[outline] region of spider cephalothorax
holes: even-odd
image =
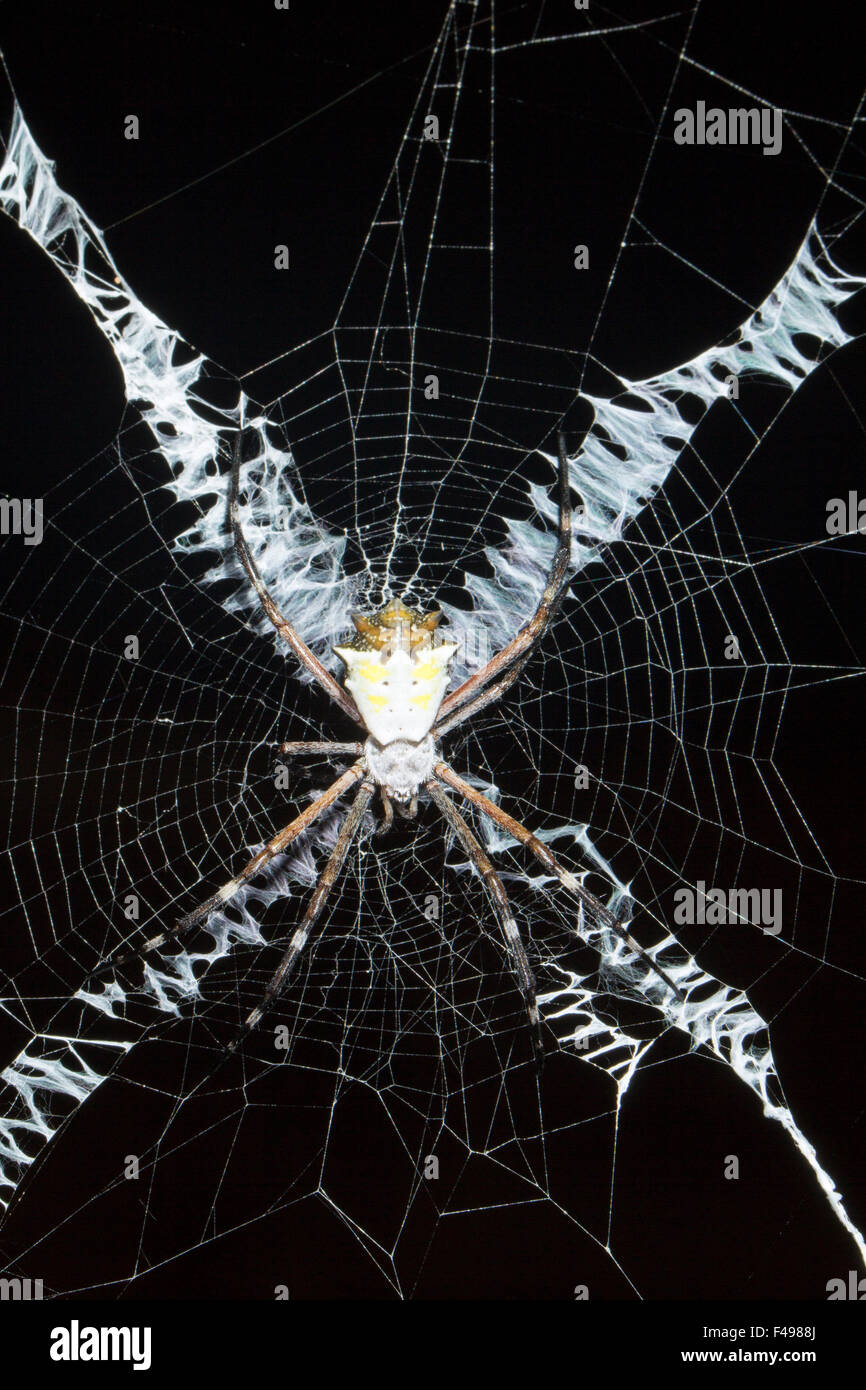
[[[295,742],[280,744],[281,754],[323,753],[354,756],[356,762],[267,843],[232,880],[169,929],[143,944],[143,954],[157,949],[168,939],[205,921],[354,785],[358,790],[307,908],[259,1005],[248,1016],[230,1051],[254,1028],[285,985],[343,865],[377,787],[383,800],[385,830],[393,821],[392,796],[404,815],[415,816],[419,789],[427,793],[485,884],[522,992],[539,1052],[541,1048],[534,978],[503,884],[478,838],[445,789],[450,788],[531,851],[542,864],[595,919],[622,938],[651,971],[682,997],[667,975],[634,940],[613,912],[596,898],[533,833],[440,760],[436,740],[504,694],[521,673],[565,593],[571,545],[571,503],[568,463],[563,436],[559,437],[559,533],[550,573],[533,615],[507,645],[471,677],[447,695],[450,663],[458,647],[437,632],[441,613],[423,614],[396,598],[372,615],[354,615],[355,634],[348,643],[334,649],[346,665],[345,688],[323,665],[278,608],[259,573],[240,524],[238,501],[241,456],[238,432],[231,478],[230,513],[236,552],[270,621],[337,706],[367,735],[366,742]],[[119,965],[139,952],[110,959],[100,970]]]

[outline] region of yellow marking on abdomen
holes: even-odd
[[[387,673],[386,668],[380,664],[368,663],[358,668],[358,674],[362,679],[371,683],[377,683],[383,680]]]

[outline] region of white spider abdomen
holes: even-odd
[[[426,646],[410,655],[408,651],[398,648],[383,660],[383,653],[350,647],[335,647],[348,669],[345,685],[354,698],[367,730],[383,746],[397,740],[419,743],[429,732],[433,725],[449,681],[449,663],[457,648],[455,643],[442,643],[437,646]]]
[[[372,737],[367,740],[364,750],[368,770],[374,779],[388,795],[401,802],[415,796],[420,786],[432,777],[437,755],[434,739],[429,734],[416,744],[400,738],[383,745]]]

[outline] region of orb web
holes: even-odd
[[[507,1274],[524,1295],[576,1286],[614,1297],[682,1296],[710,1240],[727,1296],[770,1296],[784,1277],[818,1297],[837,1266],[803,1261],[800,1242],[818,1229],[824,1261],[863,1258],[855,1174],[855,1087],[845,1076],[864,984],[855,913],[860,885],[798,764],[805,723],[834,720],[833,689],[863,675],[839,564],[857,565],[857,539],[827,534],[825,497],[847,494],[855,460],[798,469],[789,456],[828,424],[862,453],[862,426],[847,387],[854,336],[857,111],[784,110],[785,141],[814,177],[765,259],[747,237],[730,265],[668,213],[683,187],[670,130],[699,73],[719,104],[775,106],[775,72],[754,92],[718,68],[699,11],[557,31],[543,7],[515,16],[454,2],[424,52],[402,132],[391,114],[395,154],[354,261],[334,267],[335,314],[321,333],[235,374],[151,310],[72,188],[64,187],[15,103],[0,176],[2,208],[59,270],[112,350],[127,405],[110,447],[71,462],[46,495],[43,543],[17,552],[4,593],[12,747],[2,1003],[4,1049],[0,1185],[10,1270],[42,1276],[53,1293],[126,1291],[157,1297],[194,1283],[200,1294],[426,1293],[459,1287],[459,1252],[497,1227],[514,1250],[546,1241],[550,1264]],[[460,643],[455,678],[475,672],[533,613],[555,548],[555,431],[566,428],[577,522],[569,594],[542,646],[508,696],[443,741],[458,772],[521,819],[618,914],[683,992],[682,1000],[495,826],[474,822],[509,891],[537,976],[549,1061],[537,1072],[519,991],[478,878],[426,803],[417,824],[380,838],[369,820],[290,987],[239,1056],[221,1066],[222,1048],[260,997],[339,833],[341,805],[198,931],[105,980],[91,973],[111,952],[143,943],[221,884],[351,760],[280,758],[281,739],[351,738],[351,730],[276,638],[239,571],[225,523],[229,458],[243,420],[243,529],[275,599],[331,670],[352,614],[397,595],[441,608]],[[565,297],[582,294],[575,241],[607,268],[569,345],[557,345],[513,311],[526,251],[517,183],[533,152],[514,138],[518,108],[537,142],[587,114],[550,90],[552,60],[576,79],[601,59],[625,84],[597,97],[598,150],[614,135],[628,87],[644,120],[612,243],[561,181],[545,218]],[[654,322],[649,272],[672,300],[690,285],[698,300],[678,359],[622,336],[631,293]],[[678,892],[718,886],[780,894],[781,920],[677,921]],[[751,1205],[773,1173],[766,1252],[750,1247]],[[770,504],[794,476],[804,505],[779,523]],[[470,1266],[477,1290],[499,1288],[495,1262]],[[82,1264],[72,1255],[110,1223],[114,1235]],[[724,1174],[732,1156],[744,1165],[742,1200]],[[715,294],[702,325],[697,285]],[[658,1265],[660,1231],[677,1255]]]

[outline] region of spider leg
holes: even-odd
[[[392,803],[385,788],[381,786],[380,790],[384,814],[383,818],[375,832],[376,836],[385,834],[389,831],[393,823],[394,815]]]
[[[363,816],[375,790],[373,782],[365,779],[344,821],[334,848],[305,911],[302,921],[292,937],[290,944],[263,995],[260,1003],[251,1011],[236,1038],[226,1049],[227,1056],[232,1054],[270,1009],[287,982],[297,961],[307,942],[311,930],[320,916],[330,892],[341,870],[351,845],[358,833]]]
[[[238,498],[240,479],[242,428],[238,428],[236,436],[231,475],[229,512],[237,556],[255,590],[262,608],[276,629],[302,663],[313,675],[332,700],[356,723],[362,723],[354,701],[314,654],[281,612],[266,587],[244,536],[239,517]]]
[[[536,982],[528,960],[521,936],[501,880],[477,838],[450,799],[434,781],[428,781],[426,787],[435,803],[461,843],[470,860],[477,869],[491,898],[526,1005],[537,1060],[543,1061],[543,1048],[536,994]]]
[[[471,718],[481,710],[499,699],[519,677],[532,654],[531,649],[515,662],[507,673],[493,685],[475,695],[470,701],[441,722],[437,722],[433,730],[433,736],[437,740],[465,721]]]
[[[438,761],[434,768],[435,776],[458,792],[528,848],[548,870],[557,876],[567,890],[578,898],[610,929],[615,932],[674,993],[682,1002],[686,997],[664,971],[628,932],[612,911],[582,885],[574,875],[560,865],[544,843],[518,821],[461,778],[444,762]]]
[[[143,957],[158,949],[169,940],[183,934],[210,916],[215,909],[231,899],[241,886],[252,877],[319,817],[328,807],[361,778],[364,768],[358,763],[333,782],[330,787],[267,843],[246,865],[237,876],[233,878],[197,908],[188,913],[171,927],[147,941],[139,949],[110,957],[90,973],[95,976]]]
[[[363,744],[356,742],[343,742],[321,741],[317,742],[297,741],[292,741],[278,744],[277,753],[295,755],[328,753],[331,754],[347,754],[358,756],[363,752]]]
[[[478,672],[445,698],[439,712],[442,719],[462,706],[484,686],[519,658],[526,660],[544,633],[562,598],[566,587],[568,564],[571,552],[571,499],[567,456],[564,436],[561,431],[558,436],[559,524],[559,537],[548,580],[534,615],[520,630],[513,639]]]

